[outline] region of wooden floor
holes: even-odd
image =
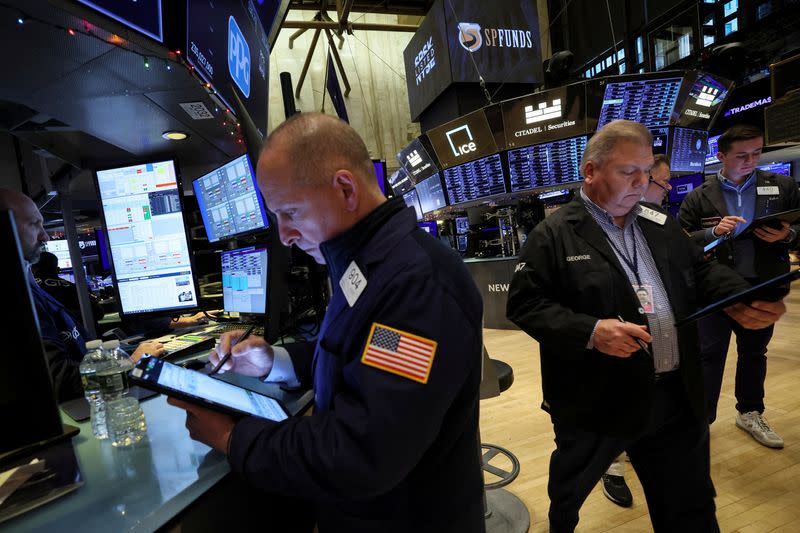
[[[711,429],[712,476],[717,490],[717,512],[722,532],[800,532],[800,290],[795,289],[786,300],[788,311],[778,324],[769,348],[765,417],[786,442],[784,450],[773,450],[762,446],[734,425],[734,396],[735,352],[729,352],[717,418]],[[521,462],[521,474],[507,489],[523,500],[532,516],[532,532],[548,532],[547,516],[548,500],[546,489],[549,457],[554,448],[552,428],[548,415],[539,408],[542,397],[538,349],[537,343],[520,331],[485,330],[485,343],[491,357],[506,361],[513,367],[515,379],[513,386],[499,397],[481,401],[481,429],[483,441],[509,448]],[[608,531],[629,533],[652,531],[642,490],[629,464],[625,475],[634,497],[634,507],[626,509],[618,507],[605,498],[599,485],[590,495],[582,508],[578,532]]]

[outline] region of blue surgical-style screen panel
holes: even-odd
[[[263,200],[258,190],[253,169],[248,156],[245,154],[197,179],[192,183],[209,241],[214,242],[267,228],[269,224]]]

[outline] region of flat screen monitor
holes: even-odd
[[[466,252],[468,247],[468,235],[465,234],[461,235],[457,235],[456,238],[457,248],[459,252]]]
[[[696,129],[707,129],[721,108],[721,104],[725,101],[732,83],[728,81],[710,74],[696,72],[693,79],[689,78],[690,83],[688,96],[684,100],[682,113],[678,119],[677,125]]]
[[[182,212],[181,187],[174,160],[161,161],[96,171],[96,180],[101,202],[104,225],[109,238],[112,271],[122,314],[133,314],[180,311],[197,307],[197,289],[192,267],[185,225]]]
[[[545,192],[537,195],[538,200],[555,199],[560,199],[565,197],[569,195],[570,192],[569,189],[557,190]]]
[[[436,174],[416,184],[416,188],[422,212],[424,214],[443,208],[447,205],[443,188],[442,187],[439,174]]]
[[[694,130],[685,128],[675,127],[673,131],[671,143],[670,168],[672,172],[691,172],[695,173],[703,171],[707,153],[707,132],[702,130]]]
[[[719,150],[718,147],[718,141],[721,135],[716,135],[708,138],[707,145],[707,151],[705,159],[705,164],[708,165],[719,163],[719,161],[716,155]]]
[[[511,191],[515,192],[571,183],[578,183],[583,179],[580,173],[580,162],[587,144],[588,136],[581,136],[508,151]]]
[[[586,83],[582,82],[548,90],[514,99],[501,102],[503,124],[507,148],[514,148],[586,134],[587,123],[586,118]]]
[[[664,127],[662,128],[655,128],[650,130],[653,138],[652,148],[653,154],[669,154],[669,127]]]
[[[55,255],[58,259],[58,269],[72,269],[72,263],[68,247],[68,243],[66,239],[54,239],[46,242],[44,246],[45,250]]]
[[[668,202],[673,203],[683,202],[683,200],[689,193],[703,184],[705,177],[706,176],[702,173],[701,173],[687,175],[674,177],[670,179],[670,184],[672,188],[668,193]]]
[[[379,160],[372,160],[373,166],[375,171],[377,182],[381,191],[385,197],[386,191],[385,192],[386,171],[386,165],[385,161]]]
[[[456,217],[455,222],[456,234],[468,234],[470,227],[469,218],[465,216],[463,217]]]
[[[263,200],[258,190],[254,172],[247,153],[193,181],[193,187],[209,242],[214,242],[265,229],[269,224]]]
[[[235,91],[262,138],[266,135],[268,122],[268,84],[270,47],[267,35],[255,9],[252,1],[230,0],[226,1],[194,1],[184,2],[186,9],[186,43],[184,56],[192,65],[196,73],[213,87],[214,93],[229,109],[233,110]]]
[[[606,85],[599,118],[598,129],[611,121],[619,119],[626,119],[643,124],[650,129],[669,125],[671,115],[675,107],[683,79],[681,76],[667,78],[622,80],[610,82]]]
[[[137,0],[131,1],[107,0],[78,0],[79,2],[88,6],[116,21],[159,42],[163,42],[162,0]]]
[[[445,169],[463,164],[478,159],[484,158],[497,151],[497,146],[486,116],[482,108],[440,126],[429,130],[426,134],[431,143],[441,168]]]
[[[401,168],[389,176],[388,180],[394,194],[397,195],[403,194],[413,188],[414,184],[406,172]]]
[[[410,144],[398,153],[397,157],[401,166],[410,177],[413,183],[417,183],[437,173],[439,169],[427,150],[419,138],[413,140]]]
[[[249,247],[228,251],[224,251],[221,255],[224,310],[228,312],[255,314],[265,314],[267,302],[268,266],[268,253],[266,248]]]
[[[774,163],[758,166],[757,168],[761,170],[766,172],[770,172],[787,176],[792,177],[792,162],[774,162]]]
[[[498,194],[503,194],[507,192],[502,164],[499,154],[495,154],[454,167],[443,170],[443,176],[449,204],[454,205]]]
[[[407,206],[412,207],[415,209],[416,216],[418,221],[423,220],[423,213],[419,201],[418,195],[416,189],[412,189],[403,194],[403,198]]]
[[[439,234],[438,232],[437,221],[422,221],[418,222],[418,226],[428,233],[434,237],[438,238]]]

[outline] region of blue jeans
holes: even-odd
[[[732,332],[736,332],[736,341],[738,354],[735,381],[736,410],[741,413],[756,411],[764,413],[764,385],[767,368],[767,347],[773,335],[774,327],[755,330],[745,329],[724,313],[718,313],[701,319],[698,323],[698,331],[700,338],[700,356],[703,368],[707,415],[709,424],[715,420],[728,349]]]

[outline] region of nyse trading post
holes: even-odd
[[[588,140],[588,136],[579,137],[512,150],[508,151],[511,191],[516,192],[558,185],[581,182],[582,178],[580,174],[580,161]]]
[[[668,125],[680,91],[682,80],[681,76],[672,78],[632,80],[617,82],[610,82],[606,85],[598,125],[598,129],[611,121],[619,119],[625,119],[641,123],[650,128],[654,128]]]
[[[443,171],[444,180],[450,205],[462,203],[497,194],[507,193],[504,183],[504,177],[500,154],[494,155],[454,167],[447,169]]]

